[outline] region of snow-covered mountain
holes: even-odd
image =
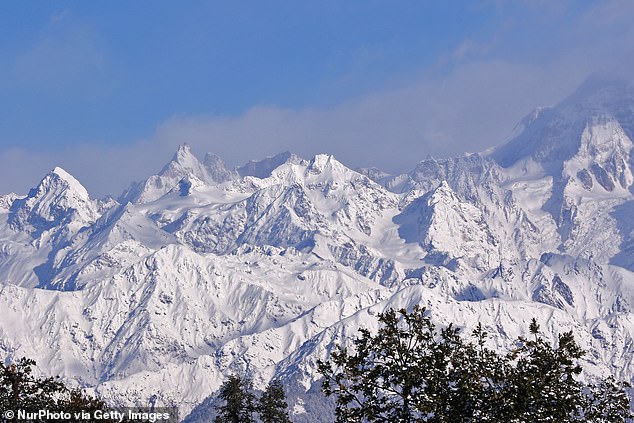
[[[425,304],[438,324],[454,322],[467,330],[480,321],[495,337],[490,340],[499,349],[508,349],[535,316],[549,336],[571,329],[587,353],[584,364],[590,376],[611,373],[634,382],[634,89],[629,85],[591,81],[556,107],[537,110],[525,119],[516,139],[490,152],[447,159],[426,158],[410,173],[392,177],[377,169],[351,170],[328,154],[305,159],[286,152],[230,170],[219,157],[208,153],[202,162],[184,144],[160,173],[132,186],[117,200],[93,200],[77,180],[61,169],[56,168],[25,196],[11,194],[0,197],[0,311],[0,350],[5,358],[32,356],[46,374],[59,374],[73,383],[92,388],[115,404],[177,404],[184,415],[214,392],[230,372],[248,372],[260,387],[275,376],[293,386],[296,420],[317,421],[302,394],[316,388],[316,361],[364,327],[376,326],[376,314],[387,308]]]

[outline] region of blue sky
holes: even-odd
[[[519,119],[534,107],[557,103],[591,73],[629,64],[634,48],[634,6],[623,0],[585,1],[376,1],[271,1],[137,1],[133,2],[39,1],[5,2],[0,10],[0,192],[24,192],[53,167],[60,164],[84,183],[93,195],[118,194],[133,180],[138,180],[158,171],[180,143],[188,142],[198,154],[210,151],[221,155],[232,165],[289,150],[306,157],[323,152],[331,153],[350,166],[377,166],[391,172],[406,172],[428,154],[440,157],[482,150],[505,141]]]

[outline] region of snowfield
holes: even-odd
[[[231,170],[211,153],[200,162],[184,144],[160,173],[132,186],[117,200],[93,200],[79,181],[57,167],[26,195],[10,194],[0,197],[0,352],[8,360],[25,356],[35,359],[44,375],[60,375],[71,384],[92,389],[107,400],[122,405],[153,403],[178,406],[183,417],[217,389],[231,372],[248,373],[260,389],[274,376],[293,386],[296,417],[308,412],[301,396],[317,382],[316,361],[364,327],[376,328],[376,315],[386,309],[425,305],[438,325],[453,322],[468,331],[479,322],[492,334],[491,345],[501,350],[511,348],[516,337],[527,333],[529,320],[535,316],[549,339],[570,329],[587,353],[583,362],[587,376],[612,374],[634,383],[634,88],[613,84],[586,86],[556,107],[538,110],[522,121],[523,129],[511,142],[490,152],[447,159],[424,159],[411,173],[391,176],[376,169],[351,170],[330,155],[318,155],[308,161],[287,152]]]

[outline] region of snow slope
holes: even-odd
[[[376,327],[376,314],[387,308],[426,305],[439,325],[453,322],[468,330],[480,321],[496,337],[490,340],[500,350],[508,349],[534,316],[551,339],[563,330],[573,330],[587,354],[584,364],[590,376],[610,373],[634,382],[634,233],[633,162],[634,96],[632,87],[594,81],[554,108],[537,110],[522,122],[523,129],[513,141],[491,152],[447,159],[425,159],[409,174],[390,176],[377,169],[353,171],[328,154],[306,160],[287,152],[231,170],[216,156],[208,154],[201,163],[184,144],[160,173],[134,185],[117,200],[94,201],[76,179],[57,167],[25,196],[11,194],[0,197],[0,311],[0,351],[7,360],[25,355],[36,359],[44,374],[60,374],[71,383],[93,389],[109,400],[123,405],[157,403],[179,406],[184,415],[214,392],[230,372],[249,373],[260,388],[275,376],[294,386],[294,407],[300,420],[306,393],[317,383],[316,360],[325,357],[337,343],[348,342],[360,327]]]

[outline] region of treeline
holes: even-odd
[[[627,390],[630,384],[617,381],[611,376],[590,384],[580,380],[582,369],[578,361],[585,355],[570,332],[560,334],[554,346],[545,340],[535,319],[530,322],[528,338],[519,337],[513,350],[507,354],[501,354],[486,347],[488,334],[479,323],[470,336],[463,336],[454,325],[438,331],[424,308],[415,307],[412,312],[390,310],[378,316],[380,327],[376,335],[365,329],[360,330],[351,350],[338,346],[327,361],[319,361],[319,373],[323,376],[322,389],[325,395],[336,397],[336,422],[383,422],[388,423],[437,422],[627,422],[633,419]],[[220,388],[216,422],[255,422],[255,414],[264,410],[262,403],[256,407],[249,379],[233,375]],[[275,410],[277,420],[260,413],[261,422],[289,422],[282,386],[275,382],[277,401],[267,410]],[[270,385],[259,401],[268,395]]]
[[[463,337],[454,325],[437,331],[425,308],[416,307],[412,312],[391,310],[379,315],[380,328],[375,335],[362,328],[352,351],[339,346],[327,361],[319,362],[319,371],[323,376],[323,392],[336,396],[336,422],[612,422],[624,422],[632,420],[626,382],[617,382],[612,376],[593,383],[579,381],[582,370],[578,360],[585,354],[575,341],[572,332],[560,334],[554,346],[545,340],[535,319],[529,324],[530,336],[518,338],[514,349],[509,354],[501,354],[486,347],[487,334],[479,323],[470,337]]]

